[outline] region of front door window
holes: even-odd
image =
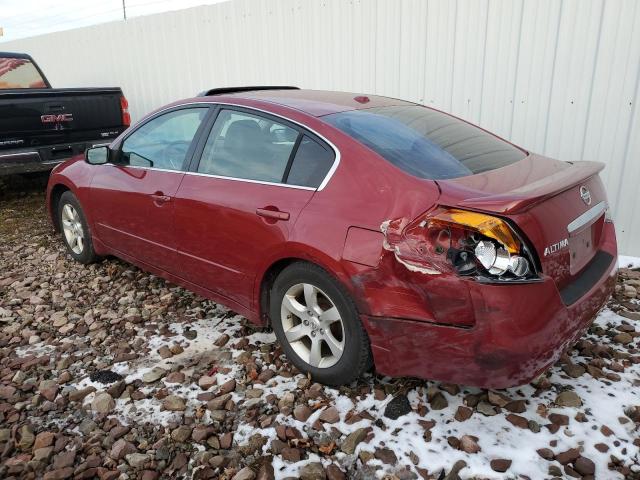
[[[119,163],[126,165],[180,171],[186,168],[185,162],[189,148],[194,137],[209,108],[203,107],[176,110],[157,117],[140,127],[128,137],[125,140],[122,146]]]

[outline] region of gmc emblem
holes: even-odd
[[[41,122],[44,124],[56,123],[69,122],[73,121],[73,114],[50,114],[41,116]]]

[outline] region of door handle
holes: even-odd
[[[157,192],[153,194],[151,194],[151,196],[155,204],[157,205],[161,205],[166,203],[170,201],[172,197],[163,194],[162,192]]]
[[[287,212],[280,211],[274,207],[260,208],[256,209],[256,215],[266,218],[278,220],[288,221],[291,215]]]

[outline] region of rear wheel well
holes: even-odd
[[[263,275],[260,287],[259,306],[259,315],[263,325],[270,326],[271,320],[269,315],[270,309],[270,292],[278,275],[287,267],[295,263],[306,263],[318,267],[340,284],[347,294],[349,291],[336,275],[333,274],[320,264],[304,259],[296,257],[290,257],[278,260],[269,267]],[[356,303],[356,309],[358,309]]]
[[[50,200],[52,218],[53,224],[56,231],[59,232],[60,228],[58,216],[58,207],[60,199],[63,193],[70,190],[68,187],[62,184],[56,184],[51,191],[51,202]]]
[[[285,258],[277,261],[269,267],[263,276],[260,288],[260,317],[264,325],[270,325],[269,308],[270,310],[270,297],[269,293],[277,276],[288,266],[297,262],[304,262],[306,261],[298,258]]]

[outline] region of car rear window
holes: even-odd
[[[461,177],[499,168],[517,162],[526,156],[525,152],[497,137],[463,121],[441,112],[417,105],[403,105],[401,106],[389,106],[341,112],[324,116],[323,119],[374,151],[398,167],[410,174],[424,179],[443,179]]]
[[[32,62],[28,59],[20,58],[0,57],[0,90],[6,89],[46,88],[46,83]]]
[[[335,158],[334,152],[328,148],[315,141],[306,135],[304,135],[301,140],[286,180],[288,184],[305,186],[318,188],[333,165]]]

